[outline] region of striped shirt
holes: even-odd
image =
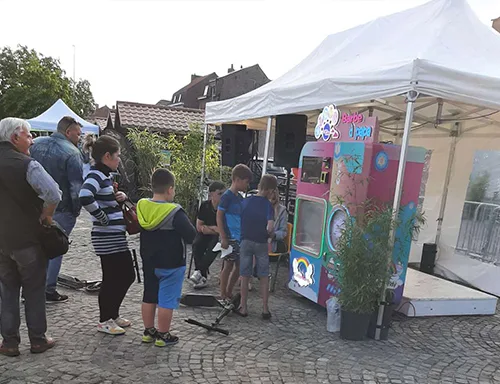
[[[128,245],[126,235],[126,227],[123,213],[119,204],[116,200],[113,186],[113,182],[110,169],[101,163],[92,167],[86,177],[79,196],[82,206],[91,214],[93,225],[91,236],[92,244],[97,255],[105,255],[128,251]]]

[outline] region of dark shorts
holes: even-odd
[[[155,273],[155,268],[153,267],[151,262],[142,258],[143,274],[144,280],[143,303],[156,304],[158,303],[159,281]]]
[[[233,247],[233,252],[230,254],[224,257],[223,260],[226,260],[235,262],[239,262],[240,256],[240,242],[236,240],[232,239],[231,238],[228,242],[228,244]]]

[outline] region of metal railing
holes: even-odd
[[[500,265],[500,205],[491,203],[484,203],[469,201],[465,201],[464,206],[458,240],[456,250],[466,254],[470,257],[476,259],[489,263]]]

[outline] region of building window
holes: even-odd
[[[209,87],[207,84],[204,89],[203,96],[207,96]]]
[[[182,94],[180,94],[179,93],[177,102],[180,102],[181,100]]]

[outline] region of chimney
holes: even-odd
[[[500,17],[496,19],[493,19],[492,22],[492,28],[496,30],[496,31],[500,33]]]
[[[191,76],[191,82],[200,77],[199,75],[193,74]]]
[[[234,72],[234,70],[235,72],[234,67],[232,63],[231,66],[228,70],[228,74]]]

